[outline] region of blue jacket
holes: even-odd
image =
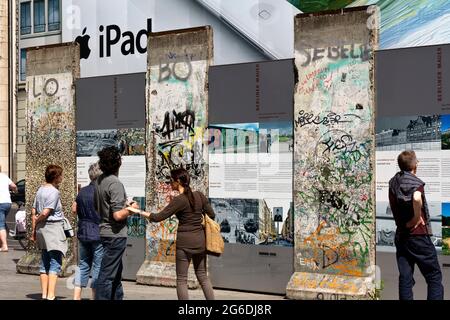
[[[100,237],[99,230],[100,216],[94,208],[94,184],[91,182],[88,186],[81,188],[81,189],[76,199],[77,206],[78,224],[78,229],[77,236],[80,241],[99,241]]]

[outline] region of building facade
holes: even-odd
[[[16,121],[17,132],[15,141],[16,143],[16,149],[15,164],[13,168],[16,180],[20,180],[25,178],[25,156],[26,134],[26,117],[25,113],[26,107],[26,92],[25,88],[26,72],[26,52],[27,48],[62,43],[62,23],[61,0],[20,0],[18,4],[19,38],[18,53],[19,57],[17,73],[18,81]]]
[[[16,2],[13,0],[0,0],[0,163],[3,172],[7,173],[12,179],[15,179],[14,170],[13,171],[14,163],[15,147],[14,143],[15,139],[15,121],[16,99],[15,95],[16,89],[16,73],[13,71],[16,70],[17,54],[17,49],[15,45],[16,41],[17,21]]]

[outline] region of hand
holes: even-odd
[[[141,210],[140,215],[146,218],[150,218],[151,213],[146,212]]]
[[[130,215],[135,214],[139,214],[141,210],[137,207],[137,209],[135,205],[132,205],[125,208],[128,210],[128,211]]]
[[[130,203],[130,206],[136,209],[139,209],[139,207],[138,203],[134,201],[135,202]]]
[[[415,226],[414,228],[416,228],[421,225],[425,225],[425,223],[422,217],[423,216],[421,216],[418,222]]]
[[[417,223],[415,225],[411,230],[415,230],[417,228],[422,225],[425,225],[425,223],[422,217],[423,216],[421,216]]]

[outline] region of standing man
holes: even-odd
[[[17,193],[17,187],[6,174],[1,172],[1,165],[0,168],[0,252],[8,252],[7,238],[7,234],[6,217],[11,209],[12,201],[11,203],[10,190]]]
[[[400,153],[397,159],[400,170],[389,182],[389,201],[397,227],[395,239],[397,261],[399,272],[399,300],[413,300],[413,287],[415,283],[413,275],[415,264],[416,264],[426,280],[428,288],[427,295],[427,300],[443,300],[443,296],[442,275],[435,247],[430,238],[432,234],[429,212],[424,191],[424,182],[416,176],[418,162],[415,152],[407,150]]]
[[[104,148],[98,152],[99,160],[99,166],[103,173],[97,179],[94,184],[95,188],[94,197],[94,206],[96,210],[100,215],[100,232],[101,242],[104,249],[103,259],[101,263],[95,296],[96,300],[122,300],[124,295],[121,281],[123,265],[122,264],[122,257],[126,248],[127,236],[127,219],[132,213],[125,208],[130,205],[138,209],[137,203],[127,204],[127,199],[124,187],[118,178],[119,170],[122,163],[119,149],[114,146]]]

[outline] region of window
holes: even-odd
[[[31,32],[31,2],[22,2],[20,6],[20,10],[21,24],[20,23],[21,29],[21,35],[28,34],[32,33]]]
[[[21,0],[20,7],[20,17],[21,35],[28,36],[28,35],[32,36],[36,34],[35,36],[45,36],[45,32],[51,32],[53,33],[61,30],[61,0]]]
[[[34,12],[33,18],[34,16],[34,32],[37,33],[41,32],[45,32],[45,26],[46,28],[45,19],[45,1],[43,0],[34,0],[34,4],[33,8]]]
[[[52,31],[59,30],[60,28],[60,17],[59,4],[59,0],[48,0],[48,31]]]
[[[25,49],[21,49],[20,70],[20,81],[25,81],[26,79],[26,51]]]

